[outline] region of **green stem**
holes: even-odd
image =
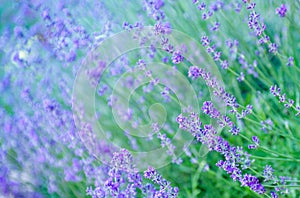
[[[300,162],[300,159],[296,159],[286,158],[277,158],[267,157],[257,156],[251,155],[252,158],[260,159],[267,160],[273,160],[277,161],[275,160],[280,161],[293,161]]]
[[[300,185],[278,185],[274,186],[270,185],[264,185],[264,187],[274,188],[279,187],[300,187]]]
[[[259,148],[267,153],[271,153],[276,156],[280,156],[284,158],[291,159],[295,161],[300,161],[300,159],[297,159],[290,156],[285,155],[287,154],[282,154],[275,151],[273,151],[263,146],[259,146],[258,148]],[[249,142],[253,143],[252,142],[252,141],[248,138],[242,134],[239,134],[240,136]]]

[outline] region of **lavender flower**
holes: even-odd
[[[167,87],[165,87],[163,91],[162,90],[161,94],[164,98],[166,103],[167,102],[170,102],[171,101],[170,94],[170,89]]]
[[[286,94],[283,94],[279,96],[280,102],[283,103],[286,101]]]
[[[300,106],[296,106],[297,114],[296,112],[295,116],[299,116],[300,114]]]
[[[207,36],[202,36],[201,38],[201,42],[204,47],[209,46],[210,42],[210,41]]]
[[[277,178],[277,181],[279,185],[280,186],[275,187],[275,191],[280,192],[282,194],[286,194],[290,191],[289,190],[286,186],[287,182],[286,180],[290,180],[291,179],[290,177],[280,176],[279,177],[279,182]]]
[[[289,57],[288,59],[287,66],[293,66],[294,64],[294,57]]]
[[[258,146],[260,142],[257,136],[252,136],[252,140],[254,144],[252,144],[248,145],[248,149],[256,149]]]
[[[270,88],[270,92],[275,96],[280,96],[281,90],[278,86],[277,88],[277,85],[272,85]]]
[[[203,2],[201,3],[196,7],[200,10],[204,10],[206,8],[206,4]]]
[[[164,149],[166,146],[167,150],[167,154],[172,157],[172,162],[176,164],[180,164],[182,163],[182,159],[177,157],[175,154],[175,150],[176,148],[172,143],[170,138],[168,138],[166,134],[158,133],[157,136],[158,140],[159,138],[161,142],[161,145]]]
[[[180,51],[175,51],[172,56],[172,61],[174,64],[178,64],[184,61],[184,57],[182,55]]]
[[[156,193],[155,193],[154,197],[168,197],[173,198],[177,197],[178,192],[178,188],[176,187],[171,187],[169,182],[163,178],[162,177],[162,176],[158,174],[156,170],[152,167],[147,167],[149,168],[145,171],[144,172],[144,177],[151,180],[152,181],[160,186],[160,190]]]
[[[233,125],[231,129],[228,131],[230,132],[234,135],[238,135],[240,133],[240,129],[235,125]]]
[[[278,198],[278,195],[273,191],[270,192],[271,198]]]
[[[274,176],[273,175],[274,171],[272,167],[273,166],[267,165],[266,165],[263,172],[264,180],[265,181],[270,181],[274,179]]]
[[[157,21],[161,21],[165,18],[165,14],[161,9],[164,5],[164,1],[162,0],[146,0],[148,1],[144,1],[144,4],[146,9],[149,16],[153,18],[153,19]]]
[[[269,42],[270,41],[270,37],[266,35],[266,36],[260,38],[258,42],[260,43],[258,44],[265,44]]]
[[[208,16],[207,13],[203,13],[202,15],[202,19],[205,20],[209,17]]]
[[[190,132],[197,140],[198,141],[208,146],[209,150],[213,150],[216,144],[216,130],[210,125],[204,125],[202,128],[202,123],[199,118],[198,114],[194,113],[190,113],[187,117],[182,115],[182,114],[179,115],[176,120],[179,125],[179,128]]]
[[[215,22],[213,26],[212,28],[211,26],[211,31],[218,31],[219,27],[220,27],[220,23],[219,22]]]
[[[188,75],[194,79],[197,79],[198,77],[202,77],[205,81],[207,85],[213,89],[213,91],[214,95],[222,99],[227,106],[231,107],[231,108],[230,112],[234,114],[235,114],[238,119],[244,118],[244,117],[252,112],[252,106],[250,105],[247,106],[247,109],[242,111],[240,115],[237,108],[239,107],[235,97],[229,93],[225,92],[224,88],[220,86],[219,85],[216,80],[214,76],[213,78],[210,73],[205,71],[205,69],[199,68],[195,67],[197,66],[193,66],[189,68],[189,72]],[[238,131],[234,130],[233,129],[234,133],[238,133]]]
[[[285,17],[286,15],[287,9],[285,5],[283,3],[280,7],[276,8],[276,14],[277,14],[281,17]]]
[[[265,189],[260,183],[257,177],[253,176],[249,174],[245,174],[242,180],[241,179],[241,184],[242,186],[246,186],[250,187],[250,189],[258,193],[258,194],[262,194],[265,193],[266,190]]]
[[[247,7],[248,10],[254,9],[256,5],[256,3],[250,3]]]
[[[188,77],[191,77],[192,79],[196,79],[200,77],[201,75],[201,70],[196,66],[192,66],[191,68],[190,66],[188,73]]]
[[[245,80],[245,76],[243,72],[241,72],[239,77],[237,77],[237,79],[240,83],[241,82]]]
[[[294,100],[292,99],[288,99],[288,101],[284,106],[287,108],[291,108],[294,104]]]
[[[275,54],[277,51],[278,47],[276,43],[271,43],[268,45],[269,51],[269,52]]]
[[[223,69],[228,69],[229,64],[227,60],[223,60],[223,62],[222,60],[220,64]]]
[[[211,115],[210,116],[213,118],[219,118],[220,116],[220,112],[215,108],[214,107],[211,101],[206,101],[203,103],[202,110],[205,114]]]
[[[251,144],[249,146],[248,144],[248,149],[251,149],[252,150],[257,148],[257,145]]]
[[[220,52],[215,52],[213,56],[213,58],[215,61],[219,61],[222,53]]]
[[[203,130],[201,127],[201,123],[198,119],[198,116],[195,116],[195,114],[191,114],[193,119],[179,115],[177,121],[180,125],[180,127],[191,132],[197,139],[199,141],[208,146],[210,150],[214,150],[220,153],[225,157],[226,161],[220,160],[216,165],[219,167],[224,169],[230,176],[234,181],[240,181],[243,186],[249,186],[251,190],[252,190],[260,194],[266,193],[263,186],[255,176],[250,175],[246,174],[242,177],[242,172],[239,167],[239,163],[240,164],[244,163],[249,165],[252,161],[249,161],[248,154],[243,152],[241,148],[237,148],[229,145],[229,143],[222,138],[215,135],[214,128],[210,125],[204,125]],[[208,102],[204,102],[203,108],[204,112],[209,113],[212,107],[212,103]],[[253,137],[253,141],[256,143],[259,142],[258,137]],[[210,139],[205,139],[208,133],[212,135]],[[245,156],[246,161],[242,161],[242,156]],[[192,122],[196,118],[197,122]],[[194,123],[196,124],[189,124]],[[199,129],[200,133],[198,131]]]
[[[260,15],[261,14],[259,14],[253,10],[250,14],[249,17],[248,23],[248,27],[253,30],[254,30],[254,31],[256,35],[257,36],[263,35],[261,34],[263,33],[265,29],[265,25],[263,23],[261,24],[259,23]]]
[[[257,145],[259,145],[260,141],[257,136],[252,136],[252,141]]]
[[[142,70],[145,70],[146,68],[146,64],[144,60],[143,59],[139,59],[137,63],[138,68]]]

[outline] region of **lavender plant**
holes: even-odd
[[[286,0],[281,2],[244,0],[201,0],[181,1],[167,0],[53,1],[30,0],[26,1],[2,1],[0,8],[0,197],[147,197],[151,198],[170,197],[300,197],[300,99],[299,34],[300,0]]]

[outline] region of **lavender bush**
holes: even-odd
[[[153,198],[192,197],[269,197],[300,197],[300,65],[300,38],[299,34],[300,0],[287,0],[278,2],[246,0],[191,0],[187,1],[161,0],[59,1],[21,0],[17,1],[3,1],[0,5],[0,181],[0,197],[116,197],[120,198],[145,197]]]

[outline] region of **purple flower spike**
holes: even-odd
[[[245,174],[242,180],[241,179],[241,184],[242,186],[246,186],[250,187],[250,189],[258,193],[258,194],[262,194],[265,193],[265,190],[262,184],[261,185],[257,177],[253,176],[249,174]]]
[[[163,178],[153,167],[149,167],[145,172],[144,170],[144,177],[151,180],[152,181],[160,186],[160,190],[158,192],[157,191],[153,197],[168,197],[173,198],[177,197],[179,191],[177,187],[170,187],[170,182]]]

